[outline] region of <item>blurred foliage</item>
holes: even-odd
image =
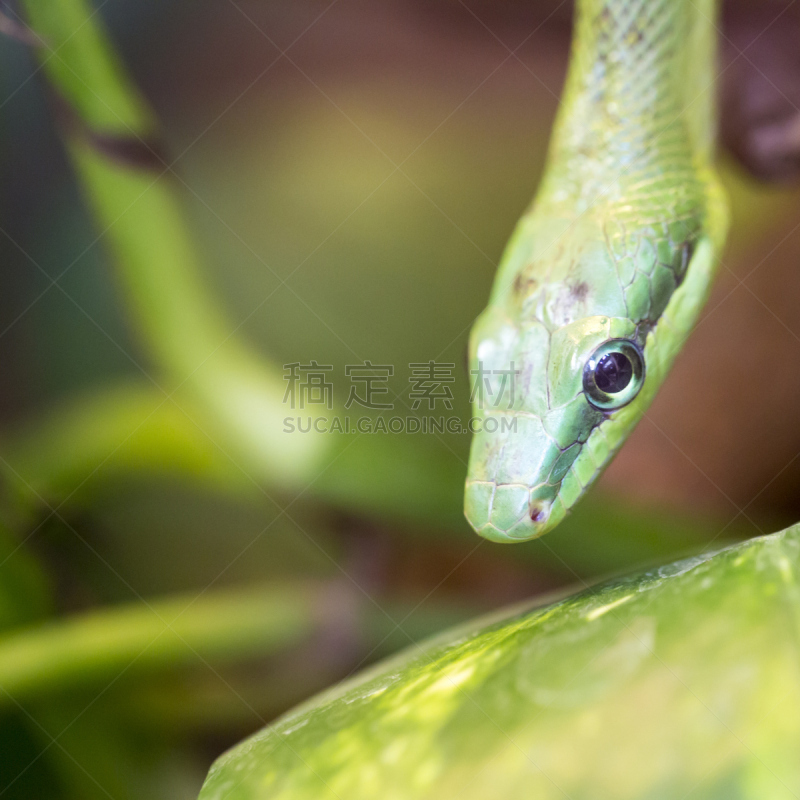
[[[470,416],[463,364],[468,326],[485,302],[502,245],[537,184],[565,60],[568,21],[556,13],[516,60],[457,3],[355,3],[229,4],[183,0],[28,0],[5,12],[43,37],[39,49],[11,40],[0,42],[3,113],[0,346],[7,382],[0,403],[0,749],[4,753],[0,792],[10,798],[194,798],[211,758],[285,709],[370,662],[497,605],[763,531],[795,512],[734,497],[733,507],[638,502],[639,484],[624,494],[599,488],[552,537],[513,548],[496,548],[472,537],[460,512],[469,437],[462,435],[282,436],[283,363],[316,361],[334,365],[335,414],[347,400],[345,365],[365,361],[397,365],[390,386],[400,416],[411,416],[407,364],[435,360],[456,364],[454,416]],[[796,224],[797,191],[758,188],[727,167],[736,223],[727,260],[757,263]],[[490,18],[515,45],[550,13],[545,3],[530,12],[514,2]],[[758,453],[750,452],[752,479],[759,482]],[[647,465],[658,483],[658,454]]]

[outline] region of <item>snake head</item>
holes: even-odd
[[[591,435],[612,412],[614,392],[602,391],[620,388],[629,403],[644,382],[643,362],[636,338],[636,327],[628,318],[586,317],[549,334],[543,325],[527,325],[524,333],[491,310],[476,328],[477,341],[471,364],[473,398],[477,421],[466,491],[465,514],[479,534],[496,541],[526,540],[541,535],[556,525],[598,469],[587,443]]]
[[[552,313],[515,313],[509,302],[492,302],[475,323],[470,342],[470,367],[475,425],[466,486],[464,512],[470,524],[481,536],[497,542],[519,542],[540,536],[557,525],[598,476],[644,414],[706,299],[713,272],[712,244],[704,238],[692,252],[691,261],[670,292],[660,292],[664,302],[655,315],[652,300],[645,314],[632,314],[624,296],[594,304],[590,296],[574,318],[563,318],[554,323]],[[614,266],[614,259],[606,254],[599,263]],[[607,313],[590,313],[599,307]]]

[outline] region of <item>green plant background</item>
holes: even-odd
[[[435,4],[279,3],[32,0],[13,10],[43,38],[38,48],[6,38],[0,44],[2,179],[0,350],[5,373],[0,454],[3,485],[0,539],[0,791],[5,798],[194,798],[210,763],[220,752],[314,692],[397,650],[465,619],[508,603],[775,529],[800,515],[795,419],[797,336],[790,311],[797,249],[797,191],[759,188],[728,163],[724,174],[733,198],[734,232],[712,308],[644,429],[600,486],[555,536],[509,549],[477,541],[461,518],[461,495],[468,441],[466,436],[279,437],[285,362],[333,363],[337,406],[347,399],[344,365],[365,360],[398,365],[392,389],[405,416],[407,363],[434,360],[456,363],[455,415],[469,416],[463,358],[469,323],[482,308],[504,240],[535,189],[565,63],[568,21],[550,7],[511,3],[502,11]],[[165,156],[150,171],[130,170],[91,145],[86,131],[147,143],[162,138]],[[743,352],[756,377],[730,389]]]

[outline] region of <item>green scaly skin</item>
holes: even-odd
[[[469,344],[472,380],[488,388],[476,396],[474,413],[489,430],[477,432],[472,443],[465,497],[465,515],[478,534],[497,542],[514,542],[538,537],[558,524],[600,473],[646,411],[706,301],[727,228],[726,202],[713,167],[714,118],[715,0],[578,0],[571,63],[542,183],[532,207],[520,221],[503,257],[488,306],[475,323]],[[609,413],[590,405],[583,391],[583,367],[597,346],[614,337],[635,341],[643,351],[646,371],[642,389],[630,404]],[[512,363],[517,374],[512,402],[508,372]]]

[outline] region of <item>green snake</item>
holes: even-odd
[[[716,0],[578,0],[569,70],[541,184],[533,204],[519,222],[500,263],[488,305],[471,331],[469,357],[476,430],[471,449],[465,495],[465,514],[472,527],[485,538],[501,542],[525,541],[548,532],[562,520],[613,457],[649,406],[706,301],[727,229],[727,203],[714,168]]]

